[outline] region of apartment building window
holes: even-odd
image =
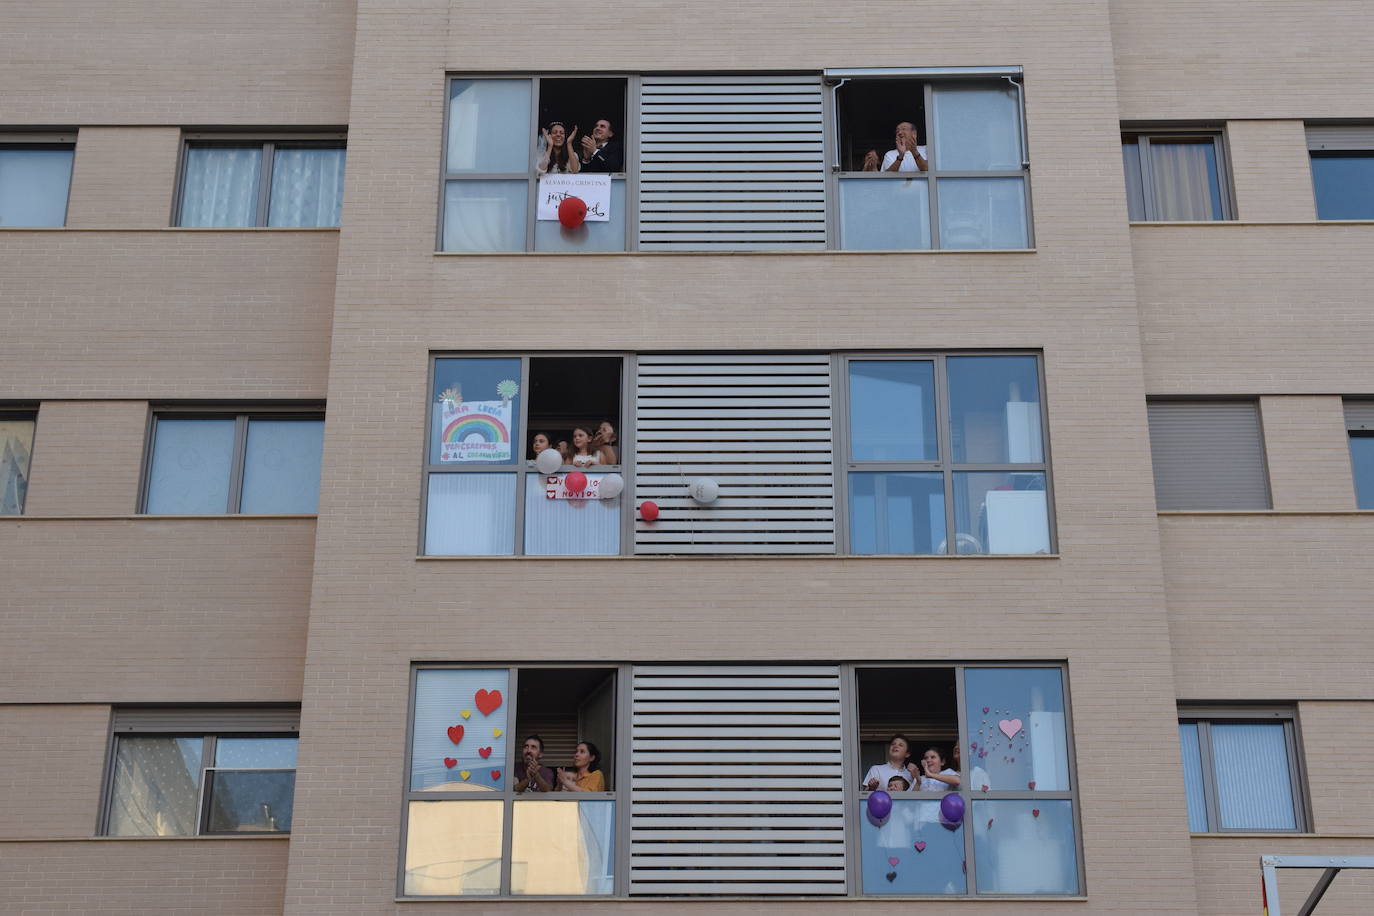
[[[1191,832],[1300,832],[1307,829],[1295,713],[1293,709],[1218,708],[1180,711],[1179,735],[1181,743],[1189,824]]]
[[[185,145],[176,224],[183,227],[331,227],[340,225],[346,153],[342,134],[309,134],[246,138],[222,135],[187,134]]]
[[[0,515],[19,515],[23,512],[28,483],[35,424],[34,415],[30,412],[0,410]]]
[[[1349,445],[1358,509],[1374,509],[1374,401],[1347,400],[1344,407],[1349,440]]]
[[[1083,885],[1066,671],[1055,664],[844,664],[813,661],[799,664],[415,665],[413,676],[398,892],[407,897],[595,895],[628,897],[1074,895]],[[871,811],[867,775],[887,760],[891,733],[901,732],[914,760],[932,751],[938,759],[927,769],[944,778],[909,788],[883,783],[893,802],[889,814]],[[940,810],[946,798],[962,812],[952,820]]]
[[[628,224],[625,166],[626,77],[573,78],[531,77],[449,80],[443,184],[444,212],[440,250],[463,252],[562,251],[625,251]],[[565,227],[558,217],[558,205],[565,196],[575,196],[590,205],[581,224]]]
[[[1022,124],[1022,86],[1011,77],[977,80],[903,77],[839,76],[844,71],[826,71],[833,84],[838,128],[836,148],[840,244],[846,250],[947,249],[1021,249],[1029,246],[1028,187],[1029,166]]]
[[[1149,403],[1148,412],[1157,506],[1161,510],[1208,509],[1267,509],[1271,505],[1258,406],[1255,402],[1215,401],[1158,401]]]
[[[1307,136],[1318,219],[1326,220],[1374,220],[1374,125],[1320,126],[1308,125]]]
[[[114,714],[101,834],[112,836],[184,836],[290,832],[292,822],[299,710],[258,708],[152,709],[124,708]]]
[[[143,506],[146,514],[312,514],[317,513],[324,423],[318,411],[289,410],[219,413],[167,410],[156,413],[152,427]]]
[[[1129,217],[1132,221],[1214,221],[1234,218],[1229,197],[1229,180],[1221,133],[1202,131],[1123,132],[1122,144]]]
[[[74,156],[75,134],[0,134],[0,227],[61,227],[65,225]]]

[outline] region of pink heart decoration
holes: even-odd
[[[985,714],[989,713],[990,709],[989,707],[985,706],[983,707],[982,708],[982,713]]]
[[[1032,780],[1028,782],[1028,789],[1033,791],[1036,787],[1036,781]]]
[[[982,786],[981,784],[981,792],[985,792],[989,791],[989,787],[987,784],[983,784]]]
[[[900,858],[896,857],[889,857],[888,859],[889,865],[894,867],[900,863]]]
[[[990,818],[987,823],[987,828],[990,829],[993,823],[994,819]]]
[[[1038,818],[1040,814],[1040,809],[1037,808],[1032,810],[1033,817]]]
[[[923,852],[927,845],[925,841],[918,841],[914,843],[914,847],[917,851],[919,853]]]
[[[999,720],[998,727],[1008,739],[1012,739],[1021,728],[1023,724],[1021,718],[1008,719]]]

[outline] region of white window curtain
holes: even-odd
[[[186,173],[183,187],[180,225],[187,227],[242,227],[255,226],[262,159],[262,147],[190,147],[187,152]]]
[[[1296,822],[1284,726],[1279,724],[1222,724],[1212,723],[1210,732],[1215,769],[1221,827],[1231,829],[1296,830]]]
[[[273,156],[271,197],[269,211],[269,225],[279,227],[324,227],[340,225],[346,151],[342,148],[277,148]]]
[[[515,503],[515,473],[450,473],[430,475],[426,531],[426,555],[510,555],[514,553]]]
[[[1212,188],[1216,179],[1214,146],[1211,141],[1197,143],[1177,143],[1153,142],[1149,146],[1156,212],[1153,218],[1157,220],[1188,220],[1205,221],[1220,218],[1214,211]]]
[[[197,834],[198,801],[197,797],[202,748],[201,738],[139,737],[119,739],[116,758],[108,834],[118,836],[188,836]]]

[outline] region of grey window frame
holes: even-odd
[[[504,661],[478,662],[412,662],[409,669],[404,752],[401,756],[401,806],[395,888],[397,902],[556,900],[577,901],[613,900],[689,900],[690,896],[629,896],[631,813],[630,775],[634,764],[631,738],[633,671],[639,664],[701,666],[690,661],[652,660],[565,663]],[[446,793],[410,789],[415,727],[415,702],[418,671],[502,669],[509,671],[508,734],[516,736],[519,670],[570,668],[615,670],[615,747],[613,791],[602,793],[541,793],[539,800],[572,801],[602,799],[615,800],[614,888],[610,895],[514,895],[509,893],[515,792],[509,779],[501,791]],[[1087,897],[1086,869],[1069,666],[1064,660],[901,661],[832,661],[815,659],[794,664],[835,664],[840,669],[842,750],[841,778],[844,784],[846,871],[846,894],[832,899],[947,900],[949,895],[871,895],[863,893],[859,822],[868,792],[858,787],[862,772],[857,683],[858,671],[865,669],[953,669],[956,681],[957,736],[961,747],[968,747],[965,674],[968,669],[1059,669],[1063,691],[1066,747],[1070,789],[1061,791],[1001,790],[973,793],[969,786],[959,788],[970,812],[972,800],[1069,800],[1072,804],[1078,883],[1077,895],[1036,895],[1050,901]],[[501,893],[492,895],[455,895],[407,896],[404,892],[410,802],[412,801],[503,801]],[[1016,895],[977,893],[973,830],[963,831],[968,892],[958,898],[1003,899]],[[516,740],[509,741],[503,764],[510,773],[518,749]],[[799,899],[760,895],[742,895],[751,900]],[[728,667],[739,662],[714,660],[708,666]],[[939,798],[937,793],[912,793],[913,798]]]
[[[66,228],[70,212],[71,188],[75,172],[75,159],[78,131],[73,129],[53,131],[18,131],[8,130],[0,131],[0,149],[43,150],[53,150],[58,151],[71,150],[73,154],[72,169],[68,176],[67,192],[63,208],[63,222],[61,227],[31,227],[45,229]],[[15,230],[22,230],[30,227],[14,226],[5,228]]]
[[[584,351],[574,352],[540,351],[505,352],[432,351],[428,357],[427,398],[425,408],[423,453],[420,471],[421,493],[418,534],[420,556],[454,556],[443,554],[428,554],[426,541],[430,477],[440,473],[483,473],[512,474],[516,476],[514,550],[509,556],[547,558],[560,555],[526,555],[525,550],[525,522],[526,476],[542,476],[530,461],[521,457],[508,464],[483,463],[466,466],[461,462],[446,464],[431,463],[436,369],[437,361],[443,359],[520,359],[520,392],[528,393],[530,359],[551,358],[613,358],[621,360],[620,405],[620,426],[617,433],[619,463],[614,465],[595,465],[594,473],[617,473],[626,479],[627,487],[621,497],[618,554],[585,556],[593,560],[599,556],[632,555],[634,546],[634,516],[630,509],[634,496],[628,485],[634,476],[634,380],[636,376],[636,355],[622,351]],[[530,431],[527,427],[528,399],[524,396],[515,425],[515,453],[523,456]],[[564,464],[557,473],[561,474],[583,469]]]
[[[489,663],[414,663],[410,664],[404,753],[402,757],[402,797],[396,877],[396,900],[401,901],[519,901],[562,900],[593,901],[628,897],[630,810],[628,791],[630,748],[631,664],[619,662],[496,662]],[[514,779],[506,778],[502,789],[485,792],[440,792],[411,790],[418,673],[423,670],[504,670],[508,672],[507,694],[504,700],[507,709],[506,754],[501,763],[508,776],[512,773],[522,739],[517,731],[519,673],[523,670],[542,669],[566,670],[575,668],[614,671],[614,755],[612,761],[612,789],[605,792],[541,792],[535,800],[569,803],[604,800],[614,802],[615,845],[614,856],[615,869],[613,891],[608,895],[560,895],[514,894],[510,892],[513,833],[513,807],[521,793],[514,792]],[[410,803],[416,801],[461,801],[476,802],[500,800],[503,804],[500,892],[494,895],[405,895],[405,879]]]
[[[138,514],[148,514],[147,506],[152,477],[152,468],[157,425],[160,419],[177,420],[234,420],[236,424],[233,449],[230,458],[231,463],[229,489],[224,515],[240,515],[247,443],[248,427],[252,420],[307,420],[325,422],[325,409],[322,403],[312,402],[298,406],[281,406],[219,409],[200,407],[151,407],[145,434],[144,451],[138,497]],[[280,513],[291,516],[297,513]]]
[[[111,710],[107,736],[102,795],[95,831],[97,836],[108,836],[114,795],[118,743],[121,738],[155,737],[160,738],[197,738],[203,741],[196,791],[197,804],[195,837],[221,837],[240,833],[213,833],[207,830],[210,813],[207,773],[223,769],[233,772],[286,772],[284,768],[219,768],[214,765],[217,738],[299,738],[300,706],[289,705],[276,707],[117,707]],[[262,831],[253,833],[266,836],[290,835],[290,831]]]
[[[878,68],[852,71],[826,70],[824,75],[829,91],[824,93],[826,135],[828,144],[827,197],[828,249],[844,250],[840,217],[840,184],[842,180],[901,180],[882,172],[846,171],[839,164],[841,130],[836,92],[844,83],[852,81],[902,80],[922,83],[924,135],[927,139],[928,170],[909,174],[911,180],[927,180],[929,249],[893,249],[898,250],[942,250],[975,251],[984,249],[943,249],[940,244],[938,188],[941,179],[976,178],[1022,178],[1025,197],[1025,224],[1027,244],[1025,250],[1035,249],[1035,237],[1024,85],[1020,68],[972,67],[968,68],[926,68],[906,70]],[[1017,88],[1022,161],[1020,170],[941,170],[936,157],[933,95],[936,83],[948,87],[969,87],[986,86],[999,77]]]
[[[1160,219],[1154,212],[1153,195],[1154,179],[1149,161],[1148,148],[1151,140],[1192,140],[1209,139],[1213,142],[1222,212],[1221,218],[1205,222],[1225,222],[1237,219],[1233,178],[1229,157],[1226,130],[1217,127],[1159,128],[1148,126],[1134,126],[1123,123],[1120,131],[1123,146],[1128,137],[1133,137],[1138,145],[1143,199],[1145,213],[1143,218],[1133,222],[1189,222]]]
[[[639,96],[639,75],[620,71],[516,71],[497,73],[448,72],[443,82],[442,121],[435,254],[479,255],[533,253],[548,254],[613,254],[636,250],[638,233],[639,129],[639,106],[633,103]],[[621,141],[624,157],[624,171],[608,173],[612,181],[623,180],[625,185],[625,245],[620,251],[582,252],[561,252],[539,251],[535,248],[538,176],[536,169],[538,146],[535,138],[540,137],[539,106],[542,79],[622,79],[626,81],[623,132],[615,134]],[[532,88],[529,118],[530,157],[525,169],[505,172],[448,172],[448,147],[452,84],[458,80],[489,81],[499,80],[528,82]],[[522,251],[504,252],[448,252],[443,248],[446,217],[446,188],[449,181],[513,181],[524,178],[527,183],[525,242]]]
[[[1178,724],[1196,723],[1203,781],[1203,790],[1208,822],[1208,833],[1236,833],[1240,834],[1269,833],[1284,835],[1300,834],[1311,831],[1311,807],[1307,791],[1308,780],[1301,750],[1301,737],[1296,706],[1201,706],[1179,705]],[[1295,829],[1286,829],[1243,827],[1222,827],[1216,784],[1216,773],[1210,738],[1210,727],[1213,722],[1225,724],[1283,724],[1294,811]]]
[[[29,444],[30,452],[30,464],[27,470],[25,481],[30,478],[32,473],[32,452],[36,437],[39,411],[36,405],[31,407],[22,405],[0,404],[0,421],[9,422],[30,422],[33,426]],[[22,517],[25,512],[27,489],[27,482],[24,497],[20,502],[18,515],[9,517]]]
[[[182,229],[181,219],[190,149],[194,147],[262,147],[262,158],[255,211],[255,220],[253,226],[191,227],[184,228],[211,229],[283,228],[288,229],[337,229],[337,226],[315,227],[268,227],[274,155],[277,148],[290,149],[310,148],[347,150],[347,131],[343,128],[330,128],[325,130],[288,132],[256,131],[243,133],[223,132],[183,132],[178,157],[176,185],[173,196],[170,226]]]
[[[1367,439],[1374,438],[1374,399],[1346,398],[1343,402],[1343,410],[1347,434],[1347,443],[1352,473],[1352,484],[1357,507],[1360,501],[1359,479],[1355,477],[1354,454],[1350,447],[1355,439]],[[1370,494],[1372,502],[1374,500],[1374,494]]]
[[[902,555],[918,557],[958,555],[958,543],[955,517],[954,474],[974,472],[1039,473],[1044,474],[1050,554],[1058,554],[1057,530],[1051,460],[1045,365],[1043,351],[1021,350],[978,350],[974,351],[898,351],[848,352],[839,354],[836,378],[835,436],[837,524],[842,526],[837,542],[841,555],[864,556],[852,554],[850,515],[850,474],[857,472],[937,472],[943,475],[946,537],[946,553]],[[954,462],[947,368],[947,358],[961,356],[984,357],[1033,357],[1036,361],[1043,461],[1035,463],[999,463]],[[892,462],[853,460],[851,456],[850,419],[850,363],[867,361],[928,362],[933,364],[938,458],[933,461]],[[1018,554],[986,554],[984,556],[1023,556]]]
[[[1311,168],[1311,161],[1320,158],[1337,158],[1346,153],[1363,153],[1374,158],[1374,124],[1324,125],[1308,123],[1306,127],[1306,138],[1309,155],[1309,176],[1312,182],[1314,206],[1317,202],[1316,175]],[[1337,155],[1323,157],[1323,152]],[[1317,219],[1324,222],[1318,211]]]

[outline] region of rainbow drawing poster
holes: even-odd
[[[512,435],[512,402],[505,400],[454,403],[445,399],[442,403],[441,418],[440,461],[445,462],[481,461],[486,462],[510,462],[513,456]]]

